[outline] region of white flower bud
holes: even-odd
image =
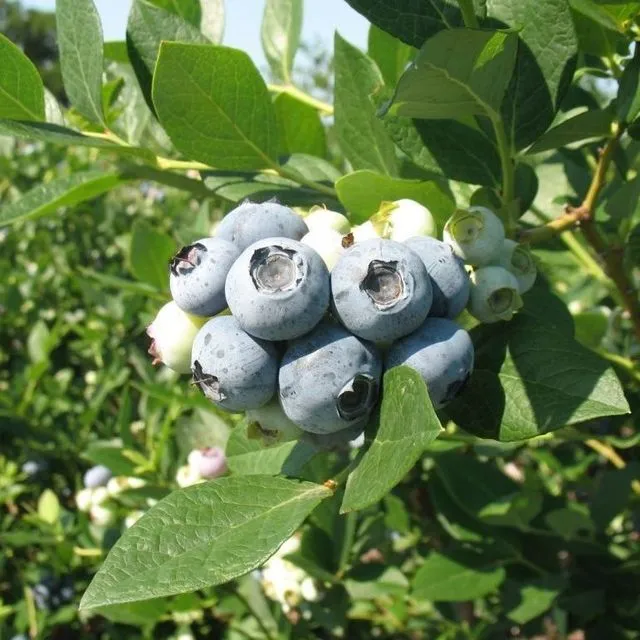
[[[93,490],[91,504],[95,506],[97,505],[101,505],[108,500],[110,496],[106,487],[98,487]]]
[[[202,481],[202,479],[199,474],[194,472],[189,465],[184,465],[178,469],[176,476],[176,481],[179,486],[184,488],[198,483]]]
[[[127,529],[132,527],[144,514],[144,511],[137,510],[129,513],[126,517],[124,521],[124,525]]]
[[[327,228],[313,230],[306,234],[300,241],[313,249],[321,256],[330,272],[345,250],[342,242],[344,235],[332,229]]]
[[[110,509],[98,504],[94,504],[90,509],[90,517],[92,521],[95,525],[104,527],[107,526],[113,522],[115,518],[115,513]]]
[[[310,232],[330,229],[344,235],[350,232],[350,222],[345,216],[337,212],[321,207],[317,207],[311,209],[308,215],[303,218]]]
[[[90,508],[93,503],[93,489],[88,488],[84,488],[77,493],[75,497],[76,505],[79,511],[84,512],[88,512]]]
[[[157,364],[161,362],[178,373],[190,373],[191,351],[196,334],[208,318],[195,316],[182,311],[173,300],[163,306],[147,329],[147,333],[152,339],[149,352],[154,358],[153,363]]]

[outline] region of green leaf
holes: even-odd
[[[122,41],[109,41],[104,43],[103,50],[104,58],[111,61],[123,64],[129,64],[126,42]]]
[[[336,189],[340,200],[347,210],[353,223],[361,223],[365,221],[380,208],[381,202],[407,198],[412,199],[429,208],[441,227],[453,212],[455,205],[453,198],[445,185],[437,181],[404,180],[379,174],[373,171],[361,170],[349,174],[339,179],[336,183]]]
[[[596,109],[582,112],[563,121],[549,130],[527,150],[527,154],[534,154],[567,146],[574,143],[586,144],[607,136],[611,133],[611,125],[613,117],[611,110]]]
[[[476,458],[462,455],[456,451],[436,456],[437,473],[444,486],[457,505],[474,518],[486,524],[500,526],[526,526],[539,512],[542,506],[542,498],[541,494],[517,484],[496,468],[493,464],[480,462]]]
[[[121,475],[128,476],[133,474],[135,466],[123,453],[123,442],[119,439],[105,441],[97,441],[90,444],[83,453],[84,457],[94,464],[99,465],[104,465],[110,469],[115,475]]]
[[[65,90],[72,104],[80,114],[96,124],[104,124],[104,117],[102,107],[103,37],[99,14],[92,0],[56,0],[57,41],[60,54],[60,63]]]
[[[459,121],[443,119],[435,123],[428,121],[387,115],[383,121],[396,145],[418,166],[428,171],[436,172],[452,180],[480,185],[495,186],[501,183],[501,167],[500,160],[495,144],[482,130],[473,128]]]
[[[353,600],[374,600],[388,596],[396,596],[401,597],[405,595],[409,588],[409,583],[405,575],[397,567],[374,564],[364,565],[362,564],[350,572],[344,583],[345,590]]]
[[[161,291],[168,290],[169,272],[168,265],[170,258],[176,253],[176,243],[171,237],[164,233],[157,231],[149,224],[141,220],[137,220],[133,225],[128,259],[130,269],[135,278],[152,286]]]
[[[280,155],[287,155],[293,153],[300,153],[324,157],[326,153],[326,134],[317,110],[311,106],[300,101],[286,93],[281,93],[276,97],[274,104],[278,125],[280,139],[279,150]]]
[[[230,472],[236,475],[281,475],[295,476],[299,474],[302,468],[318,451],[311,444],[301,441],[291,441],[275,446],[268,447],[242,454],[228,456],[227,461]]]
[[[534,142],[550,125],[570,83],[578,49],[571,13],[567,0],[487,0],[488,16],[517,31],[519,40],[514,76],[507,93],[502,112],[517,147],[522,148]]]
[[[463,22],[457,3],[450,0],[430,0],[426,2],[415,2],[415,0],[394,0],[394,2],[380,2],[376,0],[346,0],[353,8],[382,30],[391,34],[408,44],[418,47],[422,46],[425,40],[441,30],[462,26]]]
[[[302,26],[303,10],[303,0],[266,0],[261,29],[261,39],[264,52],[272,71],[276,77],[286,83],[290,82],[295,54],[299,44]]]
[[[149,0],[154,4],[165,11],[170,12],[179,17],[184,21],[194,26],[199,27],[201,20],[201,5],[200,0]]]
[[[202,33],[213,42],[217,44],[222,42],[224,30],[225,20],[224,0],[201,0],[201,10],[202,14],[200,28]]]
[[[594,533],[595,528],[594,523],[590,518],[586,510],[584,512],[573,508],[561,508],[550,511],[546,514],[544,519],[547,525],[554,531],[566,539],[570,539]]]
[[[43,521],[53,526],[58,521],[60,514],[60,505],[57,497],[51,489],[45,489],[38,499],[37,509],[38,517]]]
[[[507,582],[505,586],[505,602],[506,616],[515,623],[524,625],[545,612],[551,608],[554,602],[566,585],[566,581],[562,576],[554,575],[549,575],[542,578],[521,583]]]
[[[401,77],[388,109],[393,114],[414,118],[437,119],[460,118],[477,115],[497,115],[513,71],[517,48],[517,37],[505,32],[464,29],[454,29],[437,33],[423,45],[413,63]]]
[[[84,135],[66,127],[51,123],[4,120],[0,120],[0,134],[28,140],[34,140],[67,146],[82,146],[102,149],[122,155],[141,157],[151,163],[155,160],[155,156],[151,151],[137,147],[119,145],[103,138]]]
[[[68,177],[55,179],[38,185],[22,196],[19,200],[0,209],[0,226],[43,216],[56,211],[60,207],[71,206],[96,197],[110,190],[120,184],[124,180],[118,172],[107,172],[99,170],[91,170],[76,173]]]
[[[348,476],[340,513],[363,509],[379,501],[400,482],[421,457],[429,443],[437,438],[442,428],[431,403],[425,382],[419,373],[408,367],[397,367],[385,372],[379,424],[373,441],[354,470]]]
[[[625,251],[625,256],[635,267],[640,266],[640,223],[635,225],[628,236]]]
[[[417,572],[412,583],[412,596],[417,599],[438,602],[455,602],[475,599],[486,595],[497,589],[506,577],[505,569],[500,565],[500,561],[494,558],[488,553],[476,553],[464,550],[453,550],[445,553],[432,552]]]
[[[169,602],[165,599],[156,599],[147,601],[100,607],[95,610],[95,613],[105,617],[113,622],[139,626],[152,625],[165,615],[169,607]]]
[[[571,6],[571,12],[575,28],[576,35],[580,52],[604,57],[608,57],[618,53],[619,49],[626,48],[627,44],[623,35],[609,26],[603,26],[601,21],[602,13],[594,20],[595,14],[577,10],[574,6]],[[584,0],[581,4],[594,6],[590,0]]]
[[[595,491],[592,497],[590,508],[591,517],[597,529],[604,530],[616,516],[624,510],[630,495],[632,482],[640,477],[638,465],[632,463],[621,469],[607,470],[598,477]]]
[[[151,94],[152,88],[152,79],[162,40],[206,44],[208,41],[198,28],[184,19],[179,14],[166,10],[147,0],[134,0],[130,12],[127,25],[127,50],[141,90],[150,108],[154,110]]]
[[[369,27],[368,40],[368,54],[377,65],[387,86],[395,86],[410,60],[415,56],[417,52],[415,48],[406,44],[380,28],[373,24]]]
[[[277,150],[277,129],[275,113],[266,85],[247,54],[233,48],[164,42],[161,46],[153,83],[153,100],[160,120],[177,149],[190,159],[202,161],[220,169],[260,169],[274,166]]]
[[[637,46],[633,57],[625,67],[619,83],[617,105],[617,115],[619,120],[623,122],[633,122],[640,114],[640,51]]]
[[[522,313],[511,322],[492,325],[483,344],[475,347],[491,354],[491,361],[478,360],[475,371],[464,391],[447,409],[447,413],[463,428],[481,437],[487,437],[503,441],[515,441],[530,438],[563,427],[599,417],[629,413],[629,407],[617,376],[603,360],[554,326],[538,318]],[[525,311],[529,304],[525,298]]]
[[[398,169],[394,145],[376,113],[377,109],[371,96],[382,89],[384,85],[380,71],[371,59],[336,33],[335,38],[335,95],[334,99],[335,127],[340,147],[354,169],[372,169],[391,175],[396,175]]]
[[[223,583],[248,572],[264,563],[299,526],[309,513],[323,500],[333,495],[329,489],[321,485],[268,476],[243,476],[222,478],[173,492],[157,504],[117,541],[79,603],[82,610],[112,604],[130,602],[192,591]]]
[[[44,87],[38,71],[31,61],[23,54],[21,50],[6,37],[0,33],[0,67],[3,71],[0,75],[0,118],[7,118],[21,120],[43,120],[45,116],[44,103]]]

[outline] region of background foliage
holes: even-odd
[[[103,44],[99,19],[90,0],[58,0],[56,19],[0,3],[0,265],[0,438],[0,637],[36,637],[415,638],[634,638],[640,629],[637,441],[640,231],[638,166],[639,64],[635,48],[640,3],[587,0],[509,0],[382,3],[348,0],[372,22],[366,54],[336,34],[333,56],[307,45],[305,58],[295,57],[303,8],[297,0],[268,0],[261,37],[271,69],[261,74],[245,53],[222,46],[223,2],[134,0],[125,42]],[[223,415],[174,374],[151,367],[144,330],[167,295],[166,261],[176,247],[209,233],[211,223],[246,197],[261,201],[273,197],[297,207],[324,203],[363,223],[386,201],[408,196],[427,205],[442,224],[457,205],[489,204],[499,211],[509,230],[532,245],[542,274],[519,316],[507,325],[477,326],[465,316],[476,346],[477,368],[470,385],[446,413],[434,414],[425,387],[406,370],[388,372],[380,423],[371,425],[364,450],[324,449],[292,443],[265,448],[242,416]],[[321,597],[288,604],[270,596],[258,567],[296,530],[301,544],[287,559],[314,580]],[[147,484],[121,493],[110,502],[116,519],[99,527],[74,502],[85,468],[104,463],[118,476],[141,477]],[[225,445],[231,474],[212,483],[175,491],[176,472],[193,447]],[[147,528],[126,529],[125,518],[167,496],[162,505],[177,533],[166,545],[159,536],[166,522],[150,509]],[[40,598],[42,582],[66,594],[55,603]],[[184,517],[187,502],[206,531],[190,529]],[[222,517],[240,526],[232,537],[219,524]],[[185,570],[173,573],[175,557],[186,552]]]

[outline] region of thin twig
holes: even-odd
[[[627,466],[626,463],[613,448],[609,444],[593,439],[585,440],[585,444],[608,460],[614,466],[618,469],[623,469]],[[634,479],[631,484],[633,491],[638,495],[640,495],[640,481]]]

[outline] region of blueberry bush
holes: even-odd
[[[640,53],[640,3],[591,0],[345,0],[371,22],[366,54],[336,33],[332,56],[312,56],[310,69],[297,63],[304,6],[302,0],[266,0],[260,35],[269,69],[259,70],[245,52],[223,45],[223,0],[132,0],[125,42],[105,42],[93,0],[57,0],[55,17],[63,91],[52,92],[22,48],[0,33],[0,328],[0,505],[0,638],[439,638],[632,639],[640,634],[640,475],[636,426],[640,392]]]

